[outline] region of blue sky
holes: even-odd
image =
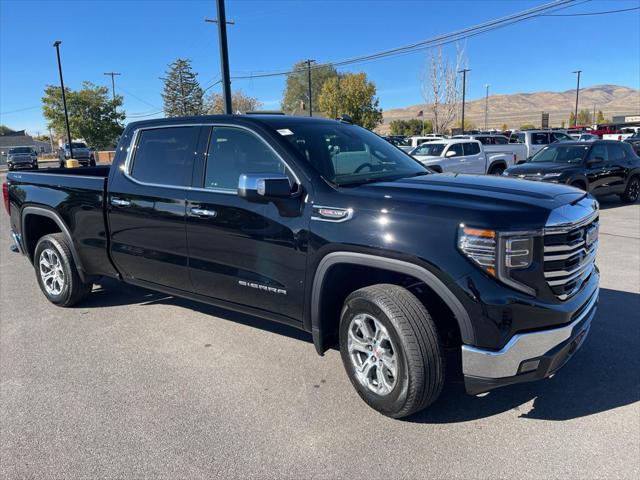
[[[144,114],[162,109],[161,78],[168,64],[178,57],[190,58],[204,87],[220,77],[216,26],[203,22],[204,16],[215,18],[215,0],[97,1],[34,1],[0,0],[0,123],[35,133],[45,131],[46,123],[41,114],[40,101],[45,85],[59,83],[53,40],[62,40],[61,51],[66,85],[76,90],[84,79],[110,87],[110,80],[103,72],[118,71],[116,91],[124,96],[127,114]],[[543,4],[549,0],[442,0],[438,1],[292,0],[227,0],[227,18],[237,23],[228,27],[231,75],[287,69],[297,60],[311,58],[321,62],[345,59],[419,41]],[[583,69],[582,85],[616,84],[640,88],[640,10],[601,16],[539,17],[465,40],[465,48],[469,64],[468,99],[484,96],[484,84],[491,83],[491,93],[505,93],[567,90],[575,87],[574,69]],[[426,55],[425,51],[347,67],[341,71],[364,71],[376,85],[383,110],[422,102],[419,85]],[[232,87],[259,98],[269,110],[279,107],[285,77],[233,81]],[[564,14],[603,11],[640,6],[640,0],[592,0],[559,12]],[[445,49],[453,56],[455,47]]]

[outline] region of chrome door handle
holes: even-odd
[[[111,200],[111,204],[115,206],[126,207],[130,206],[131,205],[131,201],[118,198],[112,198]]]
[[[200,208],[191,208],[191,214],[195,216],[203,217],[212,218],[217,216],[217,212],[213,210],[209,210]]]

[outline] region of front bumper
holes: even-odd
[[[582,344],[587,335],[598,304],[598,289],[580,309],[569,324],[556,328],[517,334],[500,350],[489,350],[466,345],[462,346],[462,363],[466,389],[468,393],[475,395],[506,385],[546,378],[561,368]]]

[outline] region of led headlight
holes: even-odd
[[[461,252],[481,269],[491,276],[495,277],[504,283],[515,289],[534,296],[536,293],[534,289],[516,280],[512,276],[513,271],[529,268],[533,260],[533,233],[519,233],[499,232],[492,230],[473,228],[461,224],[458,233],[458,247]]]

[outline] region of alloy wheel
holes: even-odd
[[[46,248],[41,252],[39,260],[39,270],[42,282],[48,294],[57,296],[61,294],[65,285],[65,276],[62,263],[57,252],[50,248]]]
[[[388,395],[397,384],[398,370],[396,350],[386,329],[379,320],[368,314],[362,313],[354,316],[349,325],[347,345],[350,359],[355,369],[355,376],[362,385],[371,391],[382,396]]]

